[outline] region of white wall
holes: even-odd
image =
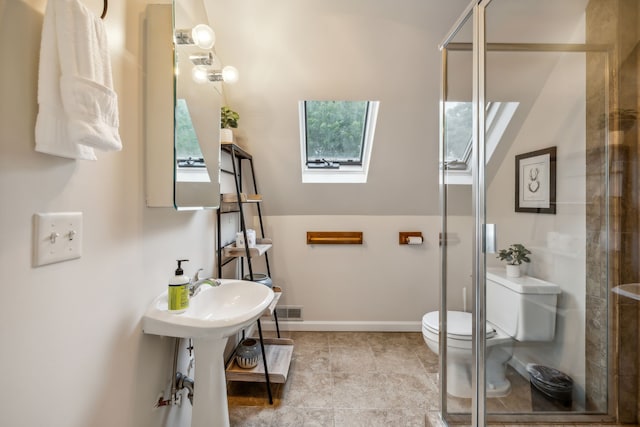
[[[292,322],[286,327],[294,329],[317,330],[420,330],[420,319],[428,310],[437,310],[439,304],[438,277],[439,255],[438,242],[439,218],[422,216],[270,216],[266,218],[266,234],[273,236],[274,244],[270,259],[273,281],[284,289],[282,304],[303,306],[303,324]],[[364,245],[306,245],[306,231],[336,231],[363,231]],[[398,245],[398,231],[422,231],[425,241],[423,245]]]
[[[0,392],[0,424],[4,426],[99,427],[188,426],[189,403],[180,410],[152,412],[152,405],[160,390],[167,386],[171,370],[172,340],[141,334],[140,318],[153,297],[162,292],[173,273],[175,258],[190,258],[186,271],[191,275],[199,266],[212,273],[214,255],[214,214],[210,212],[177,212],[171,209],[149,209],[144,206],[141,83],[141,22],[146,0],[111,1],[105,23],[109,32],[114,80],[119,99],[123,152],[98,154],[97,162],[72,161],[34,152],[38,55],[45,0],[10,0],[0,2],[0,49],[3,59],[0,69],[0,213],[0,287],[4,296],[0,318],[0,363],[4,368],[4,385]],[[83,258],[36,268],[31,267],[32,216],[35,212],[82,211],[84,216]],[[102,0],[84,0],[84,4],[100,15]]]

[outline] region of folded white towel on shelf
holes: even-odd
[[[41,47],[38,96],[39,110],[36,126],[36,150],[50,154],[78,159],[95,160],[94,147],[108,152],[121,150],[122,146],[118,130],[117,94],[113,91],[112,75],[105,28],[102,21],[77,0],[49,0],[44,19]]]

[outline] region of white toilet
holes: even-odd
[[[505,269],[488,269],[486,285],[487,316],[486,335],[486,377],[488,397],[500,397],[508,394],[511,387],[509,380],[505,377],[506,363],[512,358],[514,341],[553,341],[555,330],[557,299],[560,289],[558,285],[525,276],[517,278],[506,277]],[[447,316],[447,392],[455,397],[470,398],[472,394],[471,376],[473,360],[472,353],[472,317],[470,312],[448,311]],[[422,321],[422,331],[425,342],[432,351],[439,354],[439,311],[424,314]]]

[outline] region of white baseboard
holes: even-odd
[[[360,332],[421,332],[421,321],[383,321],[379,322],[375,321],[279,321],[279,326],[282,331],[318,331],[333,332],[353,331]],[[263,320],[261,323],[265,330],[275,330],[275,322],[270,320]]]

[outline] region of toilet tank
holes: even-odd
[[[550,341],[554,339],[558,296],[561,291],[558,285],[538,279],[526,276],[517,278],[507,277],[504,269],[487,269],[486,294],[487,320],[500,329],[519,341]]]

